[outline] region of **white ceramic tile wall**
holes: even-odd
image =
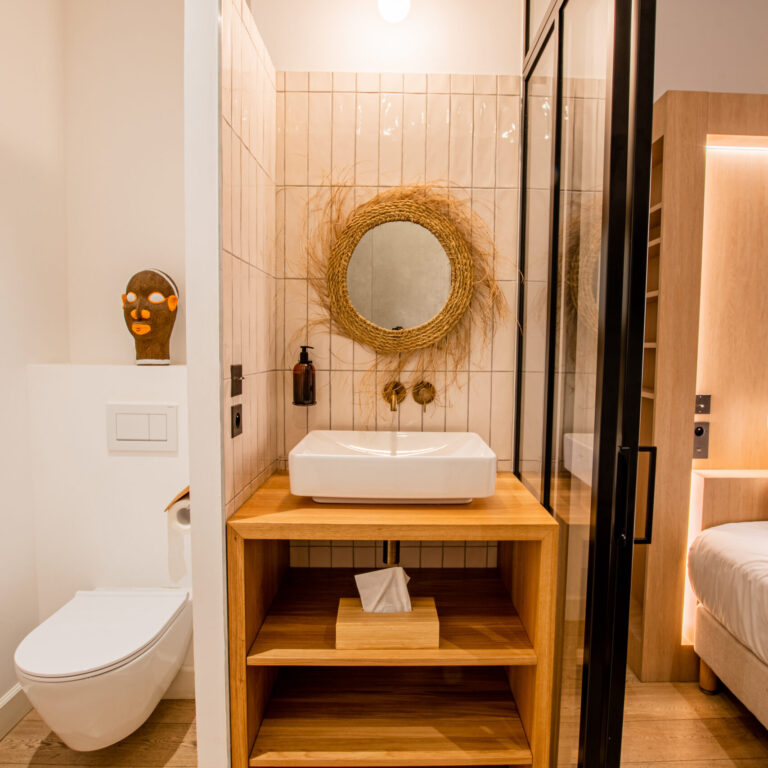
[[[222,277],[224,390],[223,408],[226,498],[230,512],[237,508],[277,467],[282,397],[282,374],[278,369],[277,338],[278,296],[282,297],[282,281],[277,279],[277,266],[275,257],[276,73],[246,4],[238,0],[222,0],[222,111],[221,134],[222,168]],[[243,433],[234,439],[229,436],[230,407],[238,402],[243,406]],[[243,364],[243,395],[230,398],[230,364]]]
[[[277,76],[277,230],[278,322],[278,367],[282,369],[284,431],[280,437],[281,461],[310,428],[352,429],[469,430],[480,433],[498,453],[500,470],[512,470],[515,370],[518,196],[519,80],[516,76],[287,72]],[[445,390],[446,371],[435,371],[433,381],[444,395],[424,413],[409,396],[395,418],[378,393],[389,378],[385,370],[370,370],[377,358],[370,350],[332,333],[328,322],[316,322],[320,317],[312,299],[305,248],[332,185],[350,186],[349,205],[358,205],[385,187],[425,181],[447,181],[458,195],[466,197],[493,233],[498,251],[495,273],[510,309],[506,319],[495,326],[492,341],[486,348],[473,345],[467,365],[457,373],[457,381]],[[291,369],[304,342],[314,346],[313,358],[317,369],[317,406],[305,410],[291,405]]]

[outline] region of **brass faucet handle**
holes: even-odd
[[[386,384],[382,391],[382,395],[385,401],[389,403],[391,411],[396,412],[399,404],[406,398],[406,388],[400,381],[391,381]]]
[[[423,381],[419,381],[413,388],[413,399],[422,406],[424,412],[426,412],[426,406],[435,400],[436,394],[436,390],[433,384]]]

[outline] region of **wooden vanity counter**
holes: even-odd
[[[268,479],[229,520],[229,526],[245,539],[356,540],[499,540],[506,539],[527,540],[544,538],[548,529],[558,529],[552,517],[511,473],[498,474],[495,496],[483,499],[477,499],[467,504],[433,505],[388,505],[317,503],[310,498],[290,494],[288,473],[277,473]]]
[[[395,505],[321,504],[290,493],[287,473],[273,475],[230,519],[227,525],[232,766],[442,766],[521,765],[549,768],[558,524],[511,473],[498,474],[495,496],[462,505]],[[289,567],[289,540],[484,540],[500,542],[496,569],[409,569],[411,594],[435,597],[441,624],[440,647],[422,650],[336,650],[335,645],[335,613],[339,598],[355,596],[354,569],[313,569]]]

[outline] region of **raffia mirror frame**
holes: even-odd
[[[493,275],[496,254],[493,238],[483,221],[473,210],[469,200],[460,198],[443,185],[413,185],[388,188],[355,208],[349,204],[350,187],[332,187],[330,196],[320,208],[318,231],[310,233],[309,254],[310,276],[317,302],[331,317],[333,331],[377,351],[378,366],[398,375],[408,370],[416,381],[428,370],[445,370],[455,372],[466,368],[471,335],[474,343],[488,343],[495,323],[506,311],[504,299]],[[386,330],[363,317],[352,304],[347,285],[347,269],[354,250],[364,234],[374,227],[393,221],[407,221],[423,226],[435,236],[443,248],[451,265],[451,287],[445,304],[439,313],[423,324],[402,330]]]

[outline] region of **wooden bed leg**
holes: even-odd
[[[719,680],[711,668],[705,663],[703,659],[700,659],[699,680],[699,686],[702,692],[709,695],[716,695],[719,691]]]

